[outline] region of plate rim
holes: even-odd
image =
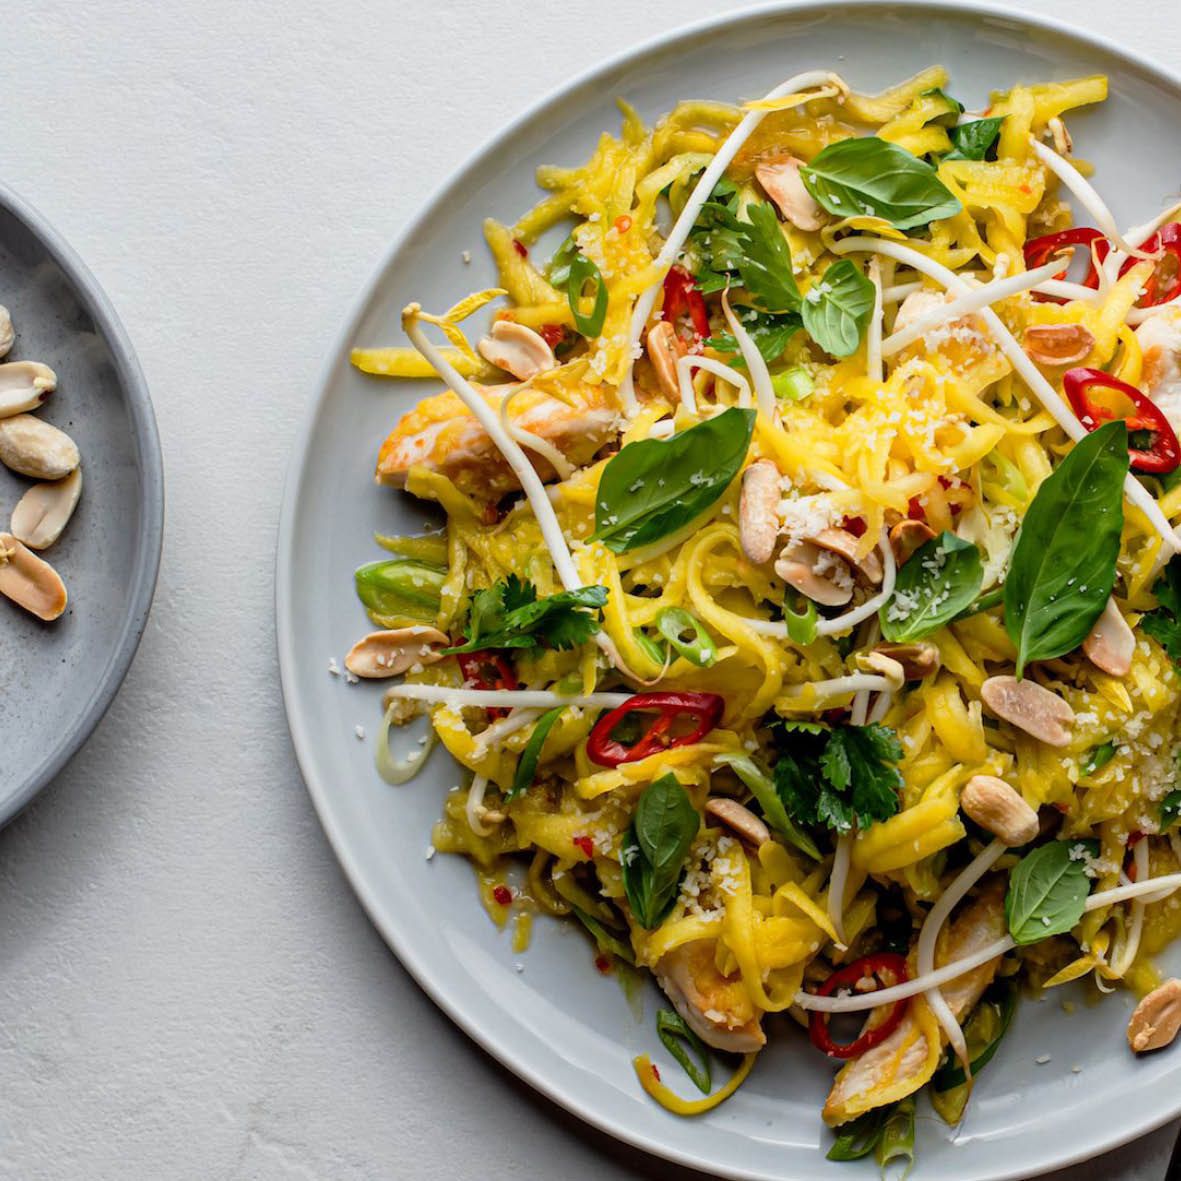
[[[335,789],[315,776],[310,740],[297,716],[296,646],[292,626],[291,562],[297,530],[295,511],[302,477],[315,439],[316,414],[339,364],[346,362],[350,346],[374,296],[395,258],[426,228],[436,207],[491,155],[514,138],[552,104],[564,102],[587,85],[646,56],[733,25],[751,25],[776,16],[832,12],[830,0],[771,0],[679,25],[596,61],[561,85],[549,89],[514,115],[497,133],[467,155],[431,189],[419,208],[393,235],[352,302],[305,401],[284,480],[275,559],[276,643],[285,716],[298,767],[334,856],[368,918],[408,974],[439,1009],[484,1051],[547,1099],[595,1129],[659,1159],[701,1170],[702,1159],[674,1145],[604,1119],[518,1054],[508,1040],[481,1028],[420,960],[394,923],[385,921],[381,900],[348,850],[348,836],[334,820],[329,801]],[[1060,18],[1016,9],[1000,0],[843,0],[840,13],[905,12],[959,18],[976,16],[1052,33],[1119,60],[1164,86],[1181,91],[1181,74],[1119,41],[1077,28]],[[1130,1119],[1126,1125],[1056,1158],[989,1175],[995,1181],[1022,1181],[1086,1161],[1139,1139],[1181,1115],[1181,1089],[1170,1106]],[[734,1163],[723,1174],[738,1181],[763,1181],[769,1174]]]
[[[23,224],[56,262],[109,348],[118,381],[128,408],[132,438],[138,454],[141,512],[135,547],[135,564],[116,642],[92,694],[55,746],[8,796],[0,801],[0,829],[8,824],[57,776],[89,738],[117,696],[139,646],[152,605],[160,567],[164,520],[164,471],[159,435],[148,386],[130,339],[107,293],[74,248],[38,209],[8,185],[0,181],[0,207]]]

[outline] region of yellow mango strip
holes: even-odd
[[[709,1096],[694,1100],[683,1099],[668,1088],[659,1078],[656,1067],[645,1053],[633,1058],[633,1065],[638,1081],[647,1094],[667,1110],[679,1116],[694,1116],[712,1110],[731,1096],[742,1084],[751,1070],[758,1055],[753,1052],[744,1056],[742,1063],[724,1086]]]

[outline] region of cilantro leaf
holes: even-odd
[[[593,586],[562,592],[539,599],[534,584],[511,573],[506,579],[472,595],[465,635],[467,643],[443,650],[446,654],[478,651],[487,649],[548,647],[563,650],[585,642],[598,632],[600,625],[597,610],[605,605],[608,593],[605,587]]]
[[[772,313],[796,312],[800,305],[800,294],[794,278],[790,250],[773,207],[768,201],[748,205],[743,219],[723,203],[712,200],[703,205],[689,241],[699,261],[694,273],[699,289],[706,294],[719,291],[738,280],[762,311]]]
[[[896,765],[904,750],[892,730],[877,724],[864,726],[846,726],[833,731],[821,763],[824,774],[832,788],[843,794],[848,793],[852,812],[861,827],[866,828],[876,820],[885,820],[898,811],[898,790],[903,786],[903,778]]]
[[[802,326],[801,317],[795,313],[763,313],[753,309],[735,308],[737,316],[755,343],[764,359],[771,363],[780,358],[792,337]],[[736,338],[727,332],[708,338],[704,344],[720,353],[731,355],[727,362],[735,369],[745,369],[745,360],[741,357]]]
[[[1181,557],[1173,556],[1153,589],[1159,603],[1159,607],[1143,616],[1140,622],[1142,630],[1157,641],[1176,664],[1181,668]]]
[[[877,724],[865,726],[843,726],[830,731],[813,727],[791,726],[791,744],[774,767],[774,785],[790,817],[805,824],[822,824],[842,833],[850,831],[855,823],[865,829],[878,820],[886,819],[898,812],[898,790],[904,781],[896,765],[904,752],[893,731]]]

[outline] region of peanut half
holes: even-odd
[[[1181,1028],[1181,980],[1173,977],[1155,989],[1142,999],[1133,1012],[1128,1024],[1127,1033],[1129,1044],[1133,1051],[1140,1053],[1163,1048],[1172,1042]]]
[[[1037,836],[1039,829],[1039,820],[1036,812],[1013,787],[1000,778],[989,775],[976,775],[969,780],[961,793],[960,806],[965,814],[1008,846],[1014,847],[1026,844]]]

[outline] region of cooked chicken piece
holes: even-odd
[[[843,1124],[871,1109],[914,1093],[932,1077],[939,1056],[931,1053],[927,1030],[937,1029],[933,1018],[921,1024],[915,1012],[922,999],[916,998],[900,1025],[885,1041],[848,1062],[837,1075],[823,1110],[824,1121],[833,1126]],[[945,944],[937,960],[938,967],[970,955],[1006,934],[1003,883],[998,878],[950,924]],[[964,1019],[994,978],[1000,961],[999,957],[943,985],[942,993],[957,1021]]]
[[[1142,387],[1147,394],[1160,408],[1176,432],[1181,433],[1181,308],[1171,308],[1154,313],[1135,330],[1143,354]]]
[[[678,946],[663,956],[655,968],[657,982],[686,1023],[709,1046],[726,1052],[747,1053],[760,1049],[767,1041],[760,1025],[762,1013],[754,1008],[739,979],[722,976],[715,964],[716,940],[702,939]]]
[[[986,365],[984,376],[991,381],[1003,376],[1010,366],[992,339],[980,315],[971,314],[937,324],[897,355],[904,357],[916,353],[921,355],[939,353],[956,369],[964,370],[977,365]],[[895,333],[931,315],[954,299],[950,294],[923,289],[907,295],[899,307],[893,327]]]
[[[406,415],[381,446],[375,477],[379,483],[402,487],[411,466],[422,465],[449,477],[461,490],[483,501],[495,500],[519,487],[518,481],[489,436],[455,394],[449,391],[425,399]],[[610,386],[584,384],[574,391],[568,403],[534,388],[522,391],[512,402],[507,416],[514,425],[550,442],[575,466],[586,465],[600,448],[618,434],[619,416]],[[474,386],[497,411],[502,398],[518,387],[513,385],[490,387]],[[532,462],[544,480],[555,478],[553,466],[540,455],[531,454]]]

